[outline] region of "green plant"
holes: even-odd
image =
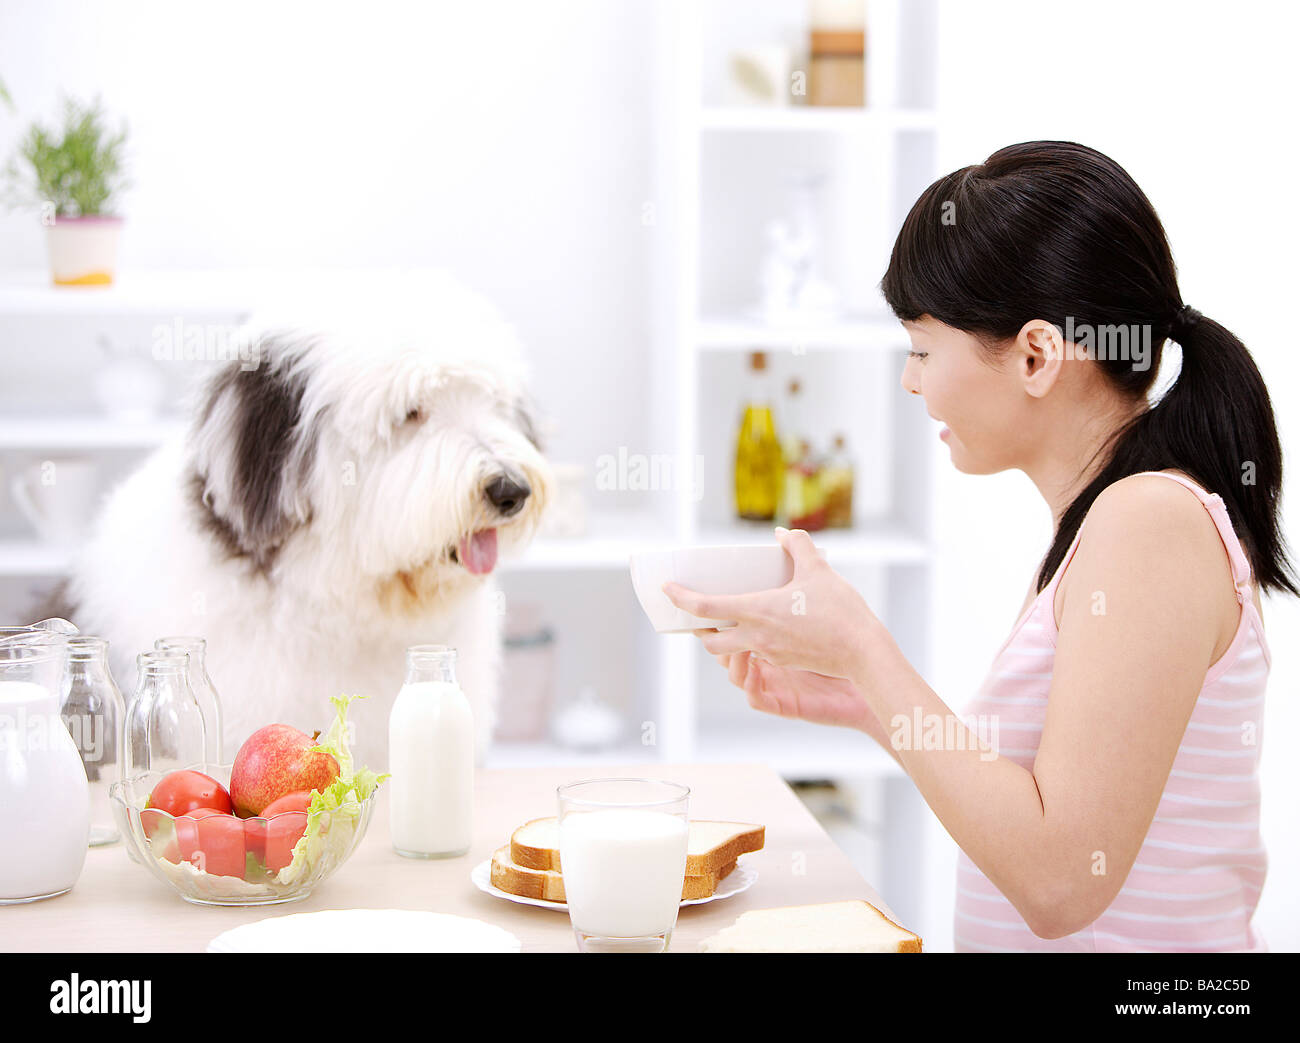
[[[106,215],[125,182],[123,175],[123,152],[127,133],[125,125],[115,131],[111,130],[99,101],[88,105],[66,97],[62,131],[48,129],[36,123],[31,126],[5,171],[10,205],[54,206],[55,217],[69,217]]]

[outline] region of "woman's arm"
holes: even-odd
[[[1191,493],[1160,478],[1133,476],[1106,490],[1092,506],[1084,536],[1064,579],[1061,623],[1047,718],[1032,771],[982,750],[975,736],[959,721],[950,731],[955,749],[898,749],[900,762],[949,833],[1041,937],[1058,937],[1085,927],[1107,907],[1122,885],[1145,837],[1219,637],[1232,588],[1226,555],[1211,518]],[[945,722],[953,713],[914,670],[850,586],[815,554],[806,533],[784,537],[797,562],[792,586],[802,592],[806,612],[781,618],[787,588],[759,595],[681,601],[682,607],[707,617],[741,619],[736,629],[706,634],[702,641],[715,654],[750,647],[779,665],[814,670],[851,680],[876,718],[890,730],[897,716]]]

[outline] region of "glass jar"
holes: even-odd
[[[173,636],[156,639],[155,650],[188,653],[190,662],[189,683],[202,712],[207,735],[204,761],[213,764],[226,764],[222,751],[222,712],[218,694],[207,671],[205,662],[206,640],[195,636]]]
[[[125,714],[123,697],[110,672],[107,661],[108,641],[94,636],[68,637],[68,662],[63,681],[60,715],[80,753],[90,789],[91,809],[90,847],[111,844],[119,838],[108,800],[108,786],[119,777],[122,751],[121,729]]]
[[[137,655],[138,674],[137,687],[127,707],[124,730],[125,752],[123,778],[130,778],[147,771],[167,772],[205,763],[206,733],[203,715],[189,682],[189,654],[154,650]]]

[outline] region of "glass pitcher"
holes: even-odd
[[[90,792],[80,753],[59,715],[59,702],[67,660],[67,635],[35,628],[0,628],[0,904],[31,901],[64,893],[73,886],[83,867],[90,830]]]

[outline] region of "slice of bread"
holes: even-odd
[[[508,845],[495,850],[491,865],[491,883],[501,890],[524,897],[560,903],[565,901],[563,880],[559,871],[543,870],[520,866],[512,861]],[[712,873],[684,877],[682,900],[690,900],[710,897],[716,890],[718,885],[735,867],[735,861]]]
[[[898,925],[865,900],[746,911],[739,916],[733,925],[704,940],[699,951],[709,953],[847,953],[887,952],[910,953],[922,951],[922,939]]]
[[[491,883],[501,890],[524,897],[560,903],[565,901],[563,882],[559,873],[519,866],[511,860],[509,844],[495,850],[491,865]]]
[[[686,877],[715,875],[724,867],[733,864],[740,855],[762,849],[765,841],[765,827],[756,824],[705,820],[690,820],[689,825]],[[510,858],[517,866],[539,870],[561,871],[557,817],[530,820],[513,833],[510,844]]]

